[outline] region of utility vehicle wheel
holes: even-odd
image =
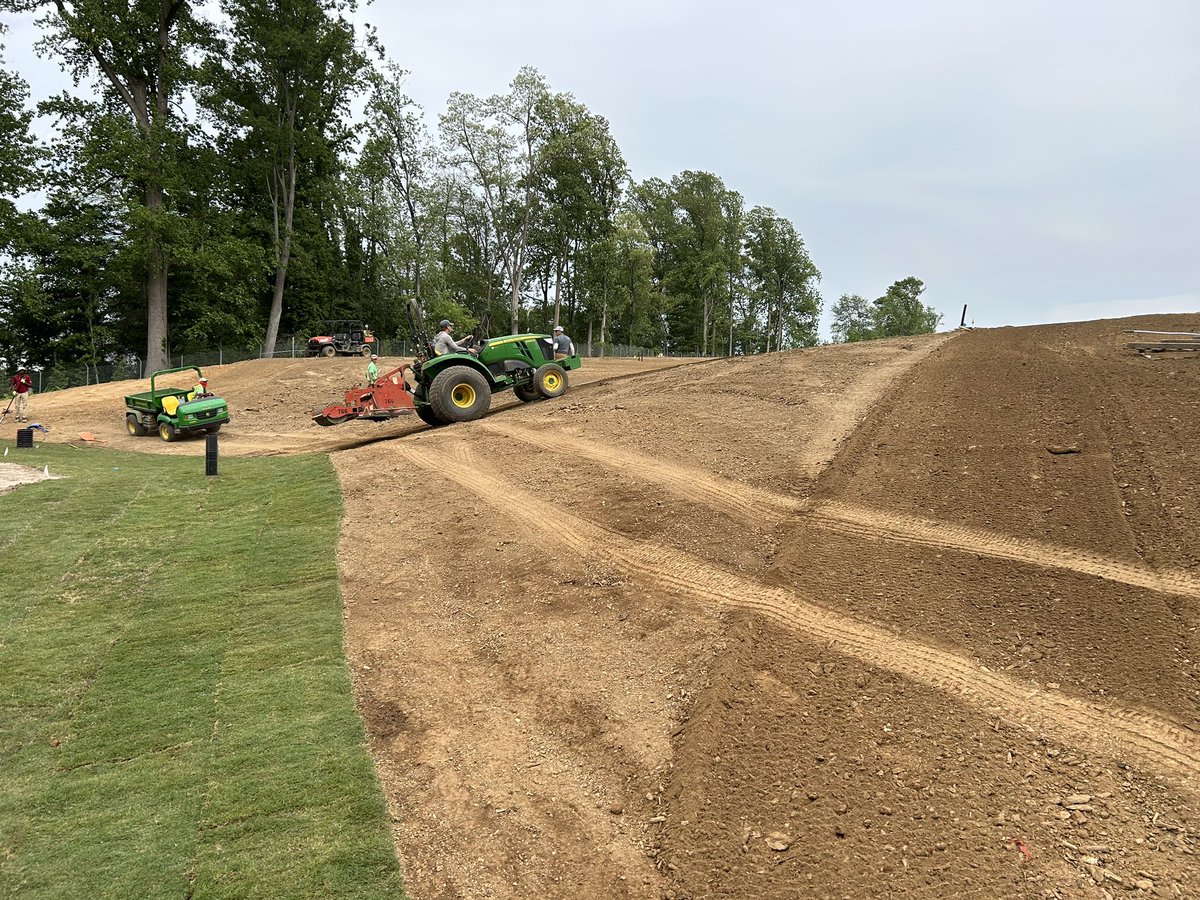
[[[548,399],[559,397],[567,390],[568,383],[566,370],[560,365],[556,363],[546,363],[537,369],[535,373],[534,384],[539,395]]]
[[[176,440],[177,436],[176,429],[170,423],[164,422],[159,425],[158,430],[160,438],[165,442],[172,442]]]
[[[148,433],[141,421],[140,416],[133,414],[128,414],[126,418],[126,425],[128,433],[132,436],[144,436]]]
[[[523,402],[530,402],[539,399],[541,396],[536,386],[532,383],[527,385],[519,385],[514,388],[515,395]]]
[[[368,345],[363,345],[360,350],[361,355],[365,358],[369,358],[372,354],[373,350],[372,346]]]
[[[431,407],[427,406],[417,406],[416,409],[417,416],[428,425],[432,427],[439,427],[448,424],[436,416]]]
[[[321,355],[328,358],[334,357],[336,354],[336,348],[332,345],[327,345],[321,349]]]
[[[429,388],[429,401],[435,415],[445,422],[457,422],[477,419],[485,414],[490,405],[491,390],[487,380],[481,373],[465,365],[454,365],[437,374]]]

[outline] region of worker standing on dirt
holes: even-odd
[[[369,386],[375,387],[378,376],[378,369],[377,364],[378,356],[372,353],[367,369],[367,381]]]
[[[562,325],[556,325],[553,329],[554,358],[558,360],[574,355],[575,351],[572,340],[565,333]]]
[[[443,319],[439,324],[440,331],[434,342],[435,353],[439,356],[454,352],[463,352],[476,353],[479,352],[468,345],[474,336],[467,336],[461,344],[455,341],[452,335],[454,324],[448,320]]]
[[[21,423],[28,420],[29,397],[32,387],[32,380],[24,367],[19,367],[16,374],[10,379],[13,391],[16,420]]]

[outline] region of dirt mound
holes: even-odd
[[[236,416],[221,445],[240,454],[332,449],[346,501],[340,556],[349,658],[412,897],[1106,897],[1128,890],[1168,898],[1200,895],[1194,867],[1199,760],[1200,492],[1200,359],[1144,359],[1124,349],[1126,327],[1196,330],[1195,317],[1159,317],[893,340],[662,368],[668,361],[587,361],[561,401],[499,404],[483,421],[431,430],[406,421],[319,429],[307,414],[362,374],[359,360],[263,361],[207,371]],[[119,446],[158,452],[195,452],[120,432],[122,384],[33,398],[59,439],[87,429]]]
[[[211,390],[228,401],[232,422],[221,431],[221,451],[232,455],[265,455],[300,452],[333,451],[425,428],[415,416],[382,423],[359,421],[332,428],[315,425],[311,414],[326,405],[344,400],[345,389],[365,381],[365,363],[357,358],[304,358],[260,360],[204,368]],[[149,390],[148,379],[107,383],[38,395],[31,398],[31,418],[52,426],[47,441],[78,442],[80,432],[88,432],[111,448],[180,455],[203,454],[203,441],[189,438],[169,445],[154,436],[132,437],[125,431],[124,395]],[[669,358],[613,359],[588,360],[570,376],[572,386],[679,366],[690,361]],[[164,377],[163,386],[191,387],[196,377],[193,372]],[[0,438],[15,439],[16,422],[10,417],[0,428]],[[378,360],[381,374],[409,359],[386,358]],[[496,397],[496,409],[519,402],[507,392]]]

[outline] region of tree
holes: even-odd
[[[678,350],[706,353],[719,347],[717,337],[733,313],[735,284],[743,268],[741,253],[745,219],[743,198],[738,192],[728,189],[720,178],[709,172],[684,171],[668,183],[654,177],[634,187],[631,200],[655,252],[655,276],[664,301],[671,346]]]
[[[934,332],[941,320],[941,314],[920,302],[919,298],[925,287],[919,279],[910,276],[891,285],[885,295],[871,302],[858,295],[843,295],[833,307],[832,333],[836,342],[851,342],[886,337],[915,335]]]
[[[940,313],[930,307],[925,306],[919,299],[925,288],[924,283],[915,277],[910,276],[891,285],[884,296],[874,301],[877,336],[883,337],[917,335],[935,331],[942,318]]]
[[[833,340],[838,343],[868,340],[879,336],[876,332],[875,309],[867,299],[859,295],[843,294],[831,309],[833,319],[831,328]]]
[[[481,101],[472,95],[454,92],[439,123],[451,161],[479,194],[497,240],[501,264],[509,282],[509,310],[511,333],[518,333],[522,291],[529,235],[540,209],[539,180],[547,158],[544,152],[548,131],[538,111],[551,91],[542,75],[533,67],[523,67],[510,84],[510,92]]]
[[[350,99],[360,85],[366,60],[355,44],[354,26],[341,15],[356,8],[353,0],[222,0],[222,9],[228,18],[227,32],[207,64],[207,103],[223,133],[222,140],[232,158],[244,160],[245,201],[251,209],[261,204],[261,188],[266,189],[270,255],[273,277],[265,340],[266,355],[272,355],[284,307],[284,294],[295,245],[298,190],[305,181],[319,199],[322,192],[333,190],[339,165],[339,152],[348,146],[352,133],[346,121]]]
[[[374,89],[368,108],[368,139],[364,150],[362,165],[379,177],[388,195],[379,199],[380,208],[389,212],[388,221],[376,221],[372,233],[384,243],[385,253],[395,276],[401,274],[394,268],[401,264],[411,288],[411,294],[419,309],[423,309],[422,284],[426,261],[427,244],[435,199],[433,178],[436,161],[432,144],[418,105],[402,91],[402,80],[407,73],[391,65],[385,73],[377,73],[374,79]],[[400,233],[393,237],[393,228]]]
[[[815,288],[820,276],[793,224],[769,208],[755,207],[749,214],[746,231],[746,262],[753,289],[764,302],[766,315],[766,351],[782,349],[786,346],[813,346],[817,341],[817,326],[821,308],[821,299]]]
[[[90,0],[81,3],[64,0],[0,0],[0,10],[15,12],[46,11],[38,21],[46,33],[39,46],[61,56],[78,84],[96,73],[131,114],[139,140],[122,176],[140,191],[140,207],[131,217],[144,259],[146,306],[147,368],[160,368],[166,363],[168,274],[170,263],[169,235],[171,216],[166,192],[175,153],[187,141],[180,120],[170,104],[190,75],[185,57],[193,42],[195,25],[188,0]]]
[[[29,92],[27,83],[17,75],[3,67],[3,45],[0,43],[0,251],[11,248],[13,240],[20,234],[22,221],[26,219],[18,210],[13,199],[29,190],[34,182],[34,167],[39,155],[37,146],[30,133],[33,113],[27,106]],[[6,32],[6,27],[0,23],[0,36]]]

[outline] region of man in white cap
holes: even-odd
[[[562,359],[575,354],[575,349],[572,341],[565,333],[562,325],[554,325],[553,332],[554,358],[557,360]]]
[[[378,370],[377,363],[378,357],[376,354],[372,354],[367,369],[367,381],[369,386],[375,387],[378,376]]]
[[[186,399],[191,400],[202,399],[210,396],[207,383],[207,377],[201,376],[197,384]]]

